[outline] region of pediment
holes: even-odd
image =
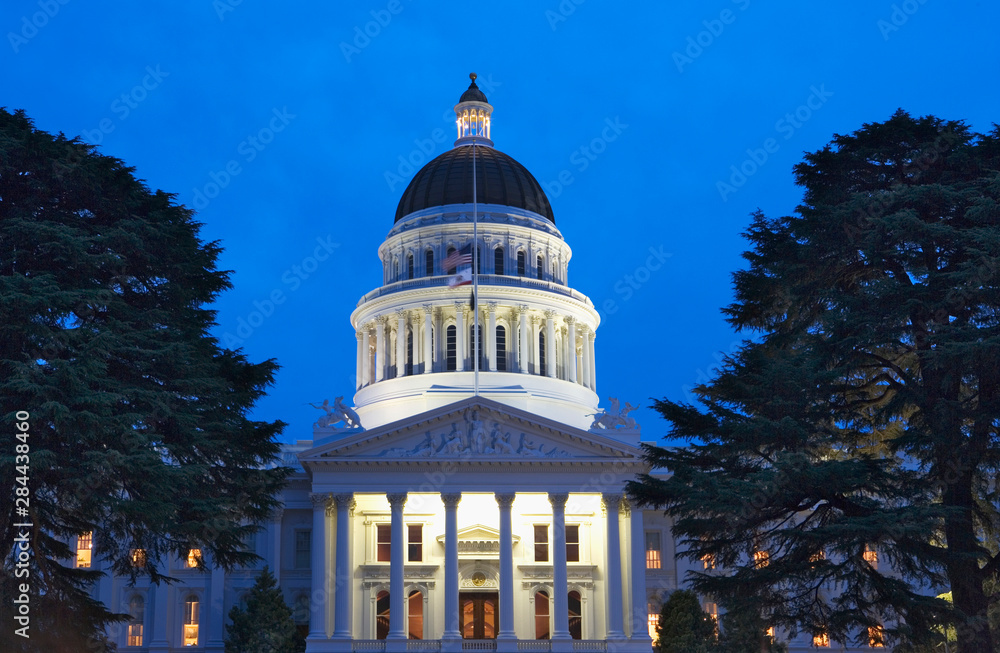
[[[409,463],[455,461],[484,463],[495,462],[608,462],[621,461],[638,462],[643,454],[639,449],[611,438],[565,425],[489,399],[474,397],[403,420],[316,447],[299,455],[303,462],[365,461],[376,462],[405,462]]]

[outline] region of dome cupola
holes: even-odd
[[[493,108],[488,102],[484,93],[478,87],[475,80],[478,76],[474,72],[470,74],[471,83],[469,87],[462,95],[459,102],[454,108],[456,114],[457,136],[455,147],[474,144],[480,145],[493,146],[491,138],[491,116]]]

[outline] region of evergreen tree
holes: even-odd
[[[687,590],[675,590],[663,605],[657,627],[657,636],[656,649],[657,653],[713,653],[717,646],[717,631],[716,624],[710,615],[703,610],[695,593]]]
[[[253,587],[248,593],[245,600],[246,610],[234,605],[228,616],[232,623],[227,630],[225,653],[300,653],[305,650],[305,640],[298,632],[290,609],[285,602],[282,593],[269,569],[265,566],[257,578]]]
[[[172,194],[150,191],[122,161],[99,154],[93,146],[37,130],[23,112],[0,111],[0,411],[7,436],[0,450],[0,540],[8,547],[23,534],[31,540],[27,563],[18,569],[9,547],[0,566],[1,651],[104,651],[103,630],[118,617],[90,596],[91,585],[102,572],[74,565],[76,537],[92,531],[94,560],[108,560],[115,574],[161,581],[165,562],[198,547],[225,568],[257,559],[243,547],[243,538],[271,513],[288,469],[274,466],[282,424],[251,421],[246,415],[274,378],[275,362],[251,363],[240,353],[223,349],[210,333],[215,313],[206,306],[229,286],[228,273],[215,269],[220,246],[200,241],[192,212],[174,202]],[[22,583],[29,586],[30,639],[12,635],[14,603]],[[22,490],[26,502],[14,505],[15,490]],[[22,442],[13,436],[27,430]]]
[[[712,380],[696,389],[702,407],[665,400],[655,406],[671,424],[670,436],[690,441],[689,447],[647,448],[648,463],[673,472],[667,480],[645,476],[628,488],[636,500],[666,509],[693,559],[712,554],[724,571],[692,577],[696,590],[718,596],[721,603],[753,601],[773,624],[867,644],[868,629],[884,629],[889,641],[924,642],[947,625],[956,627],[959,653],[994,651],[988,616],[998,597],[987,586],[1000,569],[996,546],[1000,525],[996,480],[1000,459],[1000,128],[976,135],[965,124],[898,112],[884,123],[868,124],[807,157],[794,169],[805,198],[796,215],[771,220],[758,212],[749,230],[748,268],[734,275],[736,301],[724,311],[731,325],[751,335]],[[935,598],[950,589],[955,603]]]
[[[730,606],[721,617],[721,632],[719,646],[719,653],[784,653],[788,650],[786,645],[777,641],[775,637],[768,634],[767,630],[770,626],[753,606]]]

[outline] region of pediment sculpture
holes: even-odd
[[[324,399],[322,405],[318,405],[310,403],[309,405],[326,413],[313,426],[317,428],[330,428],[342,422],[346,428],[361,428],[360,419],[356,412],[351,408],[343,403],[343,396],[337,396],[332,407],[328,399]]]

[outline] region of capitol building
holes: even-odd
[[[457,139],[453,148],[426,164],[409,182],[378,251],[383,270],[382,284],[361,297],[350,316],[356,347],[357,385],[352,401],[341,396],[324,403],[310,437],[285,448],[283,463],[296,469],[282,495],[283,508],[247,543],[264,561],[250,569],[197,568],[197,554],[169,563],[170,586],[107,576],[96,588],[97,599],[132,618],[109,633],[123,652],[223,651],[228,612],[242,600],[265,563],[276,577],[311,653],[362,651],[649,651],[662,602],[700,562],[678,559],[668,517],[630,505],[623,494],[624,484],[649,468],[642,459],[640,426],[629,416],[630,405],[616,399],[614,388],[600,388],[595,342],[601,319],[590,299],[570,285],[571,248],[563,239],[544,189],[523,165],[494,147],[493,108],[474,80],[455,106]],[[101,568],[102,561],[90,558],[90,540],[78,539],[76,564]],[[815,650],[831,644],[802,636],[790,641],[790,651]],[[715,603],[704,601],[705,610],[717,615]]]

